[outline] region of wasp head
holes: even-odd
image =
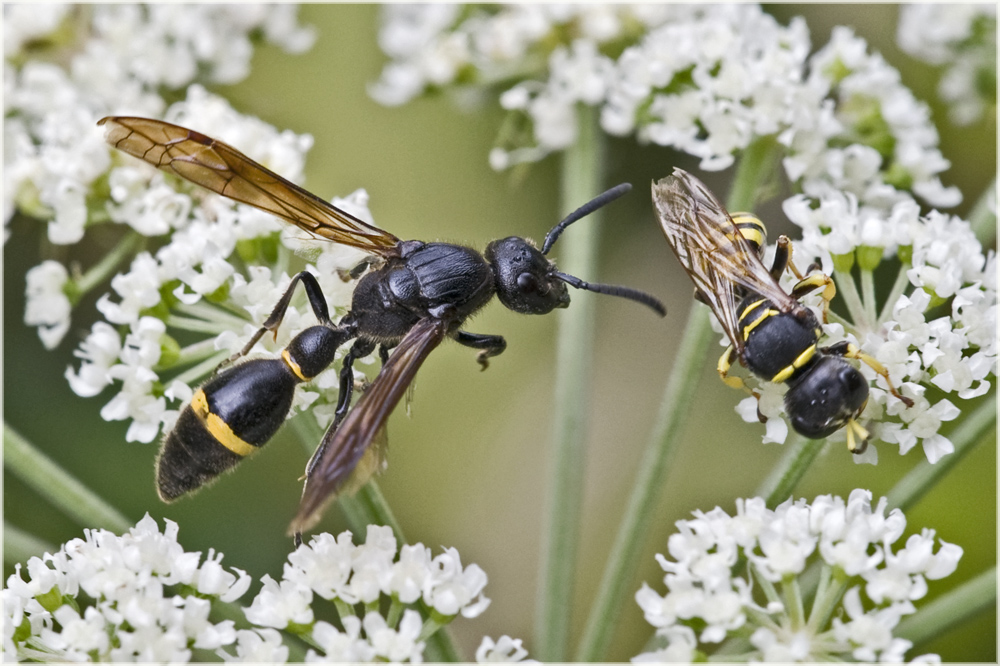
[[[840,357],[820,354],[815,363],[791,385],[785,396],[785,408],[794,429],[803,436],[813,439],[825,438],[858,417],[864,409],[869,395],[868,384],[859,370]]]
[[[493,268],[497,297],[508,308],[516,312],[527,314],[546,314],[557,308],[567,307],[570,300],[565,282],[558,277],[555,267],[541,252],[525,239],[513,236],[494,241],[487,246],[484,256]]]

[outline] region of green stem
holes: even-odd
[[[184,317],[172,314],[168,314],[165,322],[169,327],[190,332],[205,333],[216,335],[231,328],[229,325],[220,321],[208,321],[197,318]]]
[[[209,357],[200,363],[177,375],[172,381],[179,381],[188,384],[199,380],[211,372],[230,356],[223,350]],[[153,369],[159,369],[158,367]]]
[[[853,276],[848,272],[835,270],[834,275],[838,294],[842,296],[848,309],[851,319],[854,323],[854,327],[859,330],[871,330],[873,324],[868,319],[865,307],[860,296],[859,296]]]
[[[603,660],[629,592],[632,574],[639,568],[639,560],[653,521],[656,502],[665,484],[679,441],[678,435],[685,422],[707,351],[715,338],[711,330],[709,310],[695,305],[689,311],[687,324],[674,356],[674,361],[655,423],[647,442],[628,504],[606,564],[597,596],[591,609],[575,660],[581,662]],[[776,159],[775,143],[769,139],[762,139],[749,146],[740,160],[727,203],[730,210],[752,210],[762,182],[767,178]]]
[[[997,181],[995,177],[991,183],[980,197],[970,214],[969,220],[974,234],[981,244],[988,247],[996,240],[997,230],[997,218],[994,210],[997,199]]]
[[[905,511],[912,506],[961,460],[980,443],[995,442],[997,407],[996,398],[988,395],[986,400],[974,411],[964,416],[961,425],[948,435],[955,448],[953,453],[932,464],[925,459],[895,485],[887,495],[889,508],[899,508]]]
[[[219,353],[215,348],[215,338],[209,338],[187,346],[181,349],[177,356],[174,364],[178,366],[185,365],[211,357]]]
[[[899,298],[910,284],[907,272],[912,266],[907,263],[902,263],[895,282],[879,316],[876,325],[880,324],[888,319],[892,314],[894,306]]]
[[[4,465],[40,495],[48,500],[68,517],[81,526],[89,528],[105,528],[120,534],[126,532],[134,523],[31,444],[4,422]]]
[[[711,328],[709,309],[694,304],[689,311],[687,324],[674,356],[674,361],[657,418],[646,445],[629,501],[606,565],[597,596],[591,610],[575,660],[579,662],[598,661],[602,659],[613,635],[623,605],[631,589],[632,575],[639,567],[639,561],[653,518],[656,501],[662,490],[679,442],[678,434],[686,420],[706,353],[714,338]]]
[[[769,508],[773,508],[790,497],[795,488],[825,444],[825,441],[814,441],[797,435],[785,444],[786,452],[778,463],[758,489],[754,495],[766,498],[766,504]]]
[[[581,511],[584,469],[594,323],[593,297],[582,296],[569,308],[558,313],[555,370],[555,385],[551,474],[546,503],[546,523],[536,609],[536,632],[537,658],[543,661],[566,662]],[[561,191],[561,207],[567,214],[600,191],[604,149],[596,108],[580,107],[578,115],[579,137],[563,156]],[[589,220],[564,238],[560,256],[562,270],[573,275],[594,276],[595,271],[601,211],[596,211]]]
[[[74,291],[76,299],[78,299],[103,282],[109,277],[123,260],[134,253],[145,239],[137,232],[131,230],[116,246],[112,251],[105,255],[103,259],[93,266],[74,283]]]
[[[230,329],[241,331],[246,324],[251,323],[247,318],[241,317],[222,307],[202,301],[192,304],[176,303],[173,307],[178,312],[207,322],[216,324],[219,330],[226,330]]]
[[[863,303],[867,321],[872,322],[872,326],[877,321],[876,308],[877,307],[873,271],[862,269],[860,272],[862,289]]]
[[[58,549],[50,543],[35,536],[9,523],[5,519],[3,529],[3,556],[4,562],[13,564],[25,562],[32,557],[39,557],[45,553],[53,553]]]
[[[408,543],[396,518],[376,482],[373,478],[367,483],[353,496],[342,496],[337,499],[337,503],[344,514],[353,534],[357,536],[366,534],[368,525],[385,525],[392,529],[399,545]],[[463,660],[456,647],[449,627],[443,627],[428,638],[424,658],[430,662],[458,662]],[[324,435],[312,415],[303,414],[290,420],[307,455],[312,455]],[[426,612],[420,611],[425,620],[429,617]]]
[[[923,607],[916,613],[903,619],[895,629],[894,636],[914,642],[915,646],[925,643],[964,623],[980,614],[996,607],[997,593],[997,571],[993,567]]]

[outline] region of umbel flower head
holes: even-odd
[[[898,508],[888,512],[885,497],[873,508],[870,491],[854,490],[846,501],[836,496],[823,495],[810,502],[790,499],[771,511],[760,497],[737,501],[732,517],[720,508],[677,522],[678,531],[668,539],[668,556],[655,556],[664,571],[665,595],[644,584],[635,597],[656,634],[661,647],[633,658],[633,662],[702,661],[716,651],[734,661],[814,662],[848,660],[901,662],[912,643],[891,634],[901,618],[914,612],[927,591],[927,581],[943,578],[955,571],[963,549],[942,541],[934,552],[935,532],[928,529],[908,537],[903,545],[897,545],[906,530],[906,519]],[[807,570],[819,568],[819,582],[811,604],[806,603],[804,581]],[[741,651],[727,651],[727,645],[740,646],[740,639],[747,641]],[[925,655],[912,661],[939,661],[936,655]]]
[[[958,188],[945,186],[939,177],[948,168],[929,109],[904,85],[898,72],[849,28],[836,26],[828,43],[813,51],[805,21],[796,18],[784,26],[756,5],[623,5],[605,6],[452,5],[446,6],[392,6],[385,9],[379,43],[391,60],[371,92],[378,102],[397,105],[432,91],[493,93],[509,114],[489,159],[496,169],[538,159],[571,145],[577,137],[578,107],[597,108],[602,130],[698,156],[702,170],[727,169],[749,146],[771,146],[794,193],[782,206],[786,216],[803,230],[793,256],[801,269],[814,262],[833,277],[839,296],[835,313],[824,329],[824,345],[847,340],[876,358],[915,406],[908,409],[866,365],[861,368],[872,389],[864,417],[871,440],[896,444],[903,454],[920,444],[928,460],[935,463],[954,449],[940,427],[960,414],[960,403],[988,392],[996,372],[996,266],[992,252],[985,252],[966,221],[920,205],[948,208],[962,201]],[[763,441],[784,442],[788,432],[782,397],[785,385],[749,380],[762,398],[746,400],[737,408],[745,420],[757,423],[759,413],[768,418]],[[881,265],[880,276],[895,269],[897,277],[888,295],[876,301],[875,272]],[[968,11],[971,38],[989,45],[980,28],[990,20]],[[877,462],[878,448],[871,445],[858,462]],[[966,33],[943,29],[952,40]],[[806,305],[819,306],[817,294]]]
[[[70,540],[55,553],[29,559],[25,581],[20,563],[2,591],[4,660],[189,662],[199,649],[228,661],[284,663],[290,658],[287,636],[297,635],[313,646],[304,656],[305,661],[422,662],[427,637],[458,616],[473,618],[485,611],[491,601],[482,595],[488,577],[475,563],[463,567],[458,552],[452,547],[435,557],[421,544],[399,548],[390,528],[370,525],[366,542],[355,546],[350,531],[337,536],[319,534],[290,554],[280,582],[264,575],[261,589],[244,612],[250,628],[238,628],[234,620],[210,621],[212,602],[234,602],[245,594],[253,581],[243,570],[222,568],[222,554],[188,552],[177,542],[178,525],[167,519],[163,532],[148,515],[122,537],[105,530],[85,530],[85,538]],[[504,635],[497,641],[485,636],[476,654],[477,661],[523,661],[527,654],[520,641]],[[339,618],[338,625],[314,618],[313,607],[318,598],[335,604]],[[381,601],[388,602],[385,616],[379,610]]]

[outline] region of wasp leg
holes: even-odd
[[[477,355],[477,361],[480,365],[483,371],[489,366],[488,358],[501,354],[506,348],[506,342],[504,338],[498,335],[476,334],[459,330],[454,339],[461,344],[470,348],[483,350]]]
[[[359,339],[354,344],[343,360],[340,376],[339,396],[333,422],[328,432],[336,431],[348,412],[354,388],[353,365],[355,360],[369,355],[375,350],[377,342]],[[322,444],[314,452],[307,464],[304,478],[308,478],[311,474],[314,466],[321,457],[326,446],[332,438],[324,437]]]
[[[306,291],[313,312],[320,324],[335,328],[329,317],[329,311],[321,288],[315,277],[306,270],[296,275],[269,316],[258,330],[241,350],[222,362],[215,371],[230,364],[248,354],[263,335],[269,331],[273,333],[276,340],[277,332],[297,285],[301,281]]]
[[[340,383],[338,401],[334,421],[333,430],[337,428],[349,409],[354,386],[353,365],[355,360],[370,355],[375,349],[376,343],[368,340],[357,340],[343,360],[340,376]]]
[[[757,391],[750,389],[740,377],[728,375],[732,365],[737,357],[737,353],[731,344],[723,353],[718,361],[717,368],[721,380],[727,385],[733,388],[745,390],[747,392],[757,400],[759,406],[760,395]],[[761,412],[758,405],[758,418],[761,423],[765,423],[768,419]]]
[[[852,454],[859,455],[863,453],[867,450],[870,434],[859,422],[854,419],[850,419],[846,425],[847,443],[848,449]]]
[[[823,322],[827,322],[831,302],[836,294],[836,285],[830,277],[819,271],[817,264],[812,264],[807,271],[805,278],[792,261],[793,248],[791,240],[786,235],[782,235],[777,239],[774,259],[770,272],[773,278],[777,281],[786,269],[790,270],[799,282],[793,287],[791,295],[798,300],[807,294],[819,288],[823,289],[822,297],[824,302],[822,314]]]
[[[899,393],[893,384],[885,367],[876,359],[863,351],[855,345],[846,341],[842,341],[821,350],[827,353],[838,355],[862,361],[885,379],[891,394],[901,401],[908,407],[912,407],[914,403],[911,399]]]

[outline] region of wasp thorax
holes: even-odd
[[[813,439],[821,439],[827,437],[859,415],[866,405],[869,393],[869,387],[862,374],[844,359],[834,356],[820,356],[810,369],[791,385],[785,396],[785,407],[793,428],[803,436]]]
[[[570,301],[566,284],[555,276],[555,267],[541,252],[524,239],[514,236],[489,243],[484,255],[493,268],[497,297],[508,308],[514,311],[527,314],[546,314],[559,307],[567,307]]]

